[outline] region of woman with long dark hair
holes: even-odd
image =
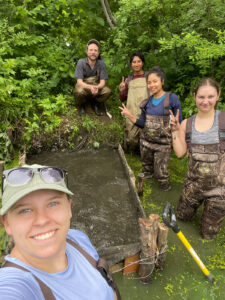
[[[119,95],[122,102],[126,101],[126,105],[133,115],[134,115],[138,118],[141,113],[140,106],[139,108],[141,102],[148,97],[147,80],[146,81],[148,72],[143,70],[145,62],[144,55],[139,51],[137,51],[131,54],[130,61],[130,66],[132,70],[132,74],[131,72],[125,80],[123,76],[119,88],[120,93]],[[139,140],[140,130],[138,127],[134,126],[132,122],[128,119],[126,122],[126,126],[124,140],[124,144],[125,150],[129,149],[136,150],[139,145]]]
[[[152,95],[141,103],[140,107],[142,111],[139,118],[132,114],[128,108],[124,104],[120,107],[122,115],[126,116],[133,124],[140,128],[143,128],[140,139],[140,148],[143,172],[146,178],[150,178],[154,175],[158,182],[159,186],[162,190],[167,191],[171,189],[169,178],[168,169],[171,151],[171,146],[172,142],[171,138],[170,117],[169,109],[176,115],[178,110],[181,112],[181,104],[176,94],[164,91],[165,75],[162,69],[156,66],[151,69],[148,75],[147,84],[149,91]],[[182,117],[180,113],[179,121],[182,122]]]

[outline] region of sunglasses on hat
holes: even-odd
[[[2,180],[2,195],[4,191],[4,179],[5,181],[6,179],[9,184],[14,186],[19,185],[24,185],[28,183],[33,177],[36,172],[38,172],[43,180],[47,183],[55,183],[60,182],[65,179],[66,179],[66,184],[68,188],[68,178],[67,176],[68,172],[64,169],[57,167],[44,167],[38,168],[18,167],[20,168],[16,168],[8,170],[3,171]]]

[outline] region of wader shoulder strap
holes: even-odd
[[[169,101],[171,93],[172,92],[167,92],[165,97],[163,101],[164,101],[164,115],[169,115],[169,109],[170,105]],[[144,108],[149,100],[149,98],[148,98],[144,100],[143,100],[140,105],[139,107],[142,109],[144,109]]]
[[[97,268],[97,261],[77,244],[71,240],[67,238],[68,239],[66,239],[68,243],[78,250],[89,262],[94,268]]]
[[[98,64],[97,69],[97,75],[100,79],[100,66]],[[96,64],[98,61],[97,59]]]
[[[113,279],[109,271],[109,268],[107,263],[105,259],[101,258],[97,261],[83,249],[77,244],[69,239],[66,240],[70,244],[80,252],[89,262],[92,266],[98,270],[107,282],[113,289],[115,291],[117,298],[117,300],[121,300],[121,297],[118,289],[116,284]],[[12,267],[20,269],[26,272],[30,272],[32,275],[37,281],[39,285],[44,296],[45,300],[56,300],[56,299],[51,290],[48,286],[37,277],[28,270],[25,268],[11,262],[5,261],[5,263],[1,266],[4,267]]]
[[[83,60],[83,75],[85,79],[87,75],[86,62],[86,58],[81,59]]]
[[[46,300],[56,300],[56,299],[51,290],[48,286],[37,277],[28,270],[25,268],[19,265],[15,264],[11,262],[5,261],[5,263],[1,266],[4,267],[13,267],[24,271],[27,272],[31,273],[32,275],[38,283],[40,287],[42,292],[45,299]]]
[[[85,79],[87,76],[87,71],[86,58],[81,59],[83,60],[83,75]],[[96,69],[97,75],[98,76],[100,76],[100,66],[97,66],[97,71]],[[97,64],[97,61],[96,62]]]
[[[148,98],[144,100],[140,103],[140,106],[139,104],[140,109],[144,109],[149,100],[149,98]]]
[[[149,71],[144,71],[144,75],[146,79],[146,81],[147,81],[149,73]]]
[[[128,87],[129,87],[129,83],[133,78],[133,74],[129,74],[127,78],[127,81],[126,82]]]
[[[164,115],[169,115],[170,101],[169,103],[171,92],[166,92],[166,95],[164,99]]]
[[[192,124],[193,116],[192,116],[188,118],[186,124],[186,129],[185,140],[187,144],[187,149],[191,148],[190,147],[191,139],[192,128]]]
[[[73,246],[75,248],[88,260],[90,264],[100,272],[103,277],[107,282],[109,286],[111,286],[114,291],[115,291],[117,298],[117,300],[121,300],[121,297],[118,289],[116,284],[113,279],[110,272],[109,273],[109,268],[107,263],[105,259],[101,258],[97,261],[76,243],[68,239],[67,238],[67,242]]]
[[[219,118],[219,134],[220,146],[221,150],[225,150],[225,111],[220,111]]]
[[[146,79],[146,84],[147,86],[148,74],[149,76],[149,71],[144,71],[144,75]],[[150,91],[147,87],[147,93],[149,99],[150,96]]]
[[[129,74],[127,78],[127,85],[129,85],[129,82],[133,79],[134,75],[133,74]],[[144,75],[146,79],[146,82],[149,74],[149,72],[148,71],[144,71]]]

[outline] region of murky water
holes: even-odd
[[[137,241],[138,230],[136,210],[133,205],[127,181],[117,151],[105,150],[103,151],[92,151],[75,153],[45,153],[31,158],[28,163],[37,162],[48,165],[56,165],[65,167],[73,175],[69,177],[70,188],[75,192],[73,210],[72,226],[80,229],[87,233],[100,251],[105,247],[110,246],[117,252],[122,248],[116,247],[121,244],[124,238],[131,244]],[[114,275],[122,296],[122,300],[147,300],[151,299],[170,300],[225,300],[225,221],[217,238],[212,241],[203,241],[199,233],[201,214],[201,208],[192,222],[187,223],[178,221],[181,230],[212,274],[216,281],[212,285],[206,278],[186,249],[173,231],[169,230],[166,264],[164,270],[154,270],[152,282],[146,286],[139,282],[137,274],[131,275],[124,275],[120,272]],[[147,187],[152,189],[152,193],[144,203],[146,214],[157,213],[161,215],[164,205],[168,200],[175,208],[183,185],[172,181],[172,190],[168,192],[160,191],[154,179],[150,179],[146,183]]]
[[[139,247],[138,215],[135,205],[135,200],[129,187],[127,178],[117,150],[110,150],[106,149],[99,151],[84,151],[65,153],[43,153],[32,157],[27,161],[30,163],[39,163],[45,165],[59,166],[67,169],[69,174],[69,187],[74,193],[72,205],[73,216],[71,222],[71,227],[81,230],[87,234],[97,249],[100,255],[105,256],[111,265],[126,257],[127,251],[138,251]]]

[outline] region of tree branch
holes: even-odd
[[[111,10],[108,0],[104,0],[107,11],[110,18],[115,25],[117,25],[117,21],[114,17]]]
[[[107,22],[109,25],[112,30],[114,27],[114,26],[111,20],[107,11],[106,6],[104,0],[100,0],[101,2],[102,7],[106,18]]]

